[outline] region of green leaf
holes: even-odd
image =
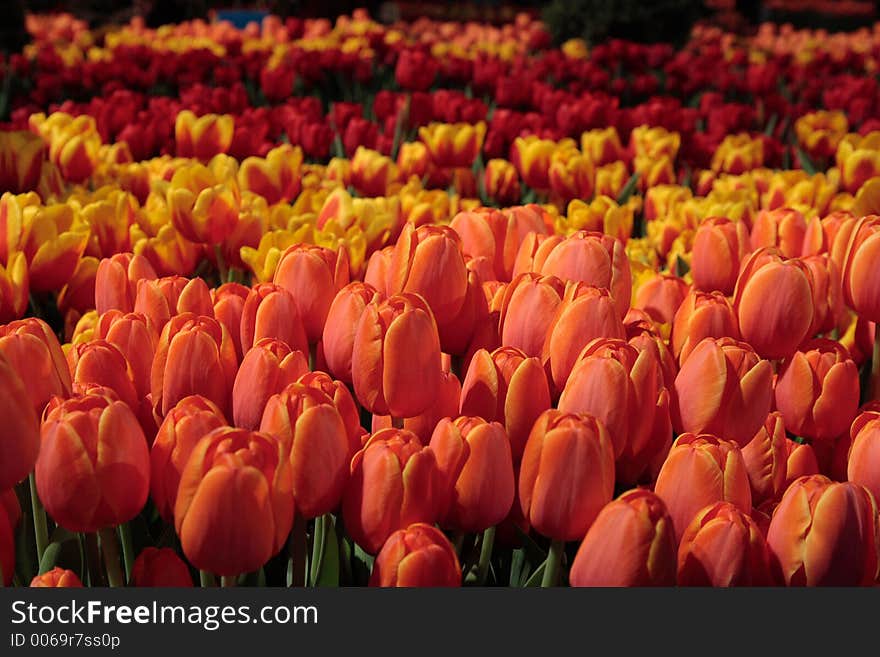
[[[57,564],[61,554],[62,547],[62,543],[58,542],[52,542],[47,546],[40,563],[39,570],[39,574],[44,574],[54,568]]]
[[[778,116],[775,112],[770,118],[763,132],[764,136],[770,137],[773,133],[775,129],[778,122]]]
[[[624,186],[617,200],[618,205],[625,205],[636,189],[639,178],[638,172],[634,172]]]
[[[528,579],[523,586],[528,588],[529,587],[540,587],[542,582],[543,575],[546,565],[546,561],[539,565]]]
[[[325,546],[323,557],[317,570],[317,578],[313,578],[313,585],[321,587],[338,587],[340,583],[340,563],[339,544],[332,517],[328,515],[326,518],[324,534]]]
[[[512,551],[510,579],[509,584],[512,587],[521,587],[528,574],[529,566],[526,560],[525,552],[524,548],[517,548]]]
[[[812,176],[816,174],[818,170],[816,166],[805,152],[799,147],[797,149],[797,155],[803,169],[808,175]]]
[[[675,270],[674,274],[680,278],[686,275],[690,270],[690,266],[682,259],[680,255],[676,256]]]

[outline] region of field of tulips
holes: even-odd
[[[138,22],[95,33],[69,15],[28,16],[33,43],[0,63],[0,539],[0,582],[7,586],[815,586],[877,586],[880,545],[880,127],[880,26],[833,35],[765,25],[748,38],[700,25],[684,47],[570,41],[555,49],[543,24],[524,16],[502,27],[421,20],[384,26],[359,11],[334,21],[267,18],[240,31],[227,23],[188,23],[149,30]]]

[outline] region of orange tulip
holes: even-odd
[[[175,528],[188,561],[197,568],[222,576],[231,576],[257,570],[282,548],[292,528],[294,508],[288,455],[281,441],[265,434],[227,427],[221,427],[210,432],[196,444],[182,473],[174,511]]]
[[[392,533],[416,522],[434,523],[443,507],[445,495],[444,484],[433,450],[423,446],[416,435],[406,430],[390,428],[375,432],[351,461],[351,474],[343,496],[342,509],[346,531],[367,553],[376,554]]]
[[[387,295],[390,279],[391,262],[394,246],[389,246],[376,251],[369,258],[364,275],[364,282],[374,288],[382,295]]]
[[[334,510],[339,504],[348,476],[351,457],[349,439],[345,424],[332,399],[318,388],[298,383],[293,383],[268,399],[260,426],[260,431],[276,437],[285,445],[285,451],[289,452],[292,486],[297,512],[308,520]]]
[[[83,584],[75,572],[56,566],[50,570],[33,578],[30,583],[30,588],[82,588]]]
[[[813,325],[807,335],[815,335],[829,332],[841,325],[845,314],[842,292],[841,274],[838,266],[830,256],[826,254],[804,257],[802,261],[810,271],[812,278],[814,317]]]
[[[483,185],[486,195],[500,205],[505,206],[511,205],[519,201],[521,197],[521,189],[519,176],[516,167],[508,161],[503,159],[493,158],[486,163],[484,172]]]
[[[877,504],[866,488],[854,483],[836,483],[821,474],[799,478],[790,485],[773,514],[767,536],[768,543],[780,564],[785,583],[790,586],[871,586],[876,581],[878,565],[877,545],[878,541]]]
[[[554,276],[545,276],[535,273],[523,273],[515,278],[503,293],[499,322],[502,345],[520,349],[529,356],[542,356],[543,348],[546,339],[562,301],[565,287],[564,282]]]
[[[235,425],[241,428],[255,430],[259,428],[265,407],[270,397],[282,391],[290,384],[295,382],[304,374],[309,371],[307,358],[302,351],[292,350],[286,342],[269,337],[258,340],[245,355],[235,377],[232,392],[232,411]]]
[[[193,157],[205,161],[220,153],[227,153],[232,143],[234,128],[234,118],[230,115],[206,114],[198,118],[191,110],[184,110],[178,113],[175,123],[175,132],[176,152],[179,157]]]
[[[269,283],[263,283],[256,286],[250,291],[242,309],[240,332],[242,349],[246,354],[260,339],[269,338],[280,340],[291,349],[308,353],[308,343],[302,320],[292,294],[285,288]]]
[[[568,541],[584,536],[601,510],[613,497],[615,480],[613,446],[604,425],[592,416],[568,413],[551,409],[543,413],[536,421],[526,445],[519,473],[518,492],[523,514],[536,531],[555,540]]]
[[[376,558],[370,580],[370,586],[393,587],[460,587],[462,573],[456,552],[449,540],[441,531],[431,525],[418,522],[398,530],[389,536]]]
[[[705,338],[693,350],[683,363],[675,381],[672,408],[672,422],[676,432],[712,433],[743,446],[751,440],[764,422],[770,410],[772,399],[772,368],[769,361],[761,360],[747,344],[728,338]]]
[[[593,340],[597,338],[609,338],[624,339],[625,331],[611,297],[606,289],[593,287],[582,283],[569,283],[565,288],[565,292],[547,331],[541,355],[543,362],[549,363],[556,390],[561,391],[565,385],[582,349]]]
[[[440,382],[440,345],[436,326],[431,310],[422,298],[413,294],[399,294],[378,303],[369,303],[357,324],[352,355],[353,387],[358,400],[370,412],[397,418],[412,417],[423,412],[434,402]]]
[[[6,357],[0,356],[0,385],[2,389],[0,396],[0,416],[4,429],[0,443],[0,490],[9,489],[28,476],[37,460],[40,448],[39,429],[39,420],[34,410],[24,383],[10,361]]]
[[[155,327],[144,315],[137,313],[129,313],[124,315],[118,311],[109,311],[101,316],[95,328],[94,338],[104,340],[118,349],[124,356],[138,399],[144,399],[151,391],[151,372],[152,362],[159,336]]]
[[[428,443],[437,424],[444,418],[458,416],[461,396],[461,383],[456,375],[447,371],[441,371],[439,389],[435,400],[426,410],[418,415],[403,419],[403,428],[415,433],[424,444]],[[393,417],[373,414],[371,428],[373,432],[393,426]]]
[[[213,302],[213,315],[227,330],[235,347],[237,359],[240,362],[244,354],[241,342],[241,321],[245,302],[251,289],[238,283],[226,283],[212,290]]]
[[[845,347],[832,340],[817,339],[807,343],[782,365],[775,388],[776,407],[784,416],[786,428],[789,432],[814,440],[827,440],[835,438],[847,430],[858,411],[859,389],[859,378],[858,369]]]
[[[623,340],[599,338],[593,341],[581,352],[560,396],[558,407],[561,411],[572,413],[588,413],[600,420],[609,433],[617,465],[617,477],[619,481],[634,484],[643,476],[652,460],[668,449],[671,436],[669,393],[664,384],[662,370],[654,352],[648,350],[640,351]]]
[[[187,565],[171,548],[164,548],[146,547],[140,553],[132,566],[130,585],[137,587],[172,587],[177,588],[193,586],[192,578]]]
[[[581,587],[601,586],[606,587],[673,586],[676,578],[676,548],[671,519],[662,500],[656,494],[644,489],[634,489],[626,492],[603,508],[587,532],[579,548],[568,577],[572,586]]]
[[[333,300],[340,289],[348,284],[350,275],[347,251],[341,248],[336,252],[322,247],[300,244],[296,244],[283,252],[272,282],[290,292],[301,317],[309,344],[316,344],[321,338],[328,313]]]
[[[509,439],[514,463],[519,464],[531,429],[538,417],[551,406],[550,392],[545,372],[537,357],[529,357],[523,352],[512,347],[501,347],[492,352],[482,349],[475,352],[462,383],[460,409],[461,415],[478,416],[490,422],[496,421],[504,425]]]
[[[695,515],[706,506],[721,501],[730,502],[746,514],[752,509],[752,502],[748,474],[742,454],[736,443],[720,439],[708,434],[683,433],[677,438],[658,475],[654,489],[657,495],[662,498],[672,519],[677,544]]]
[[[734,301],[742,336],[762,357],[775,359],[789,357],[809,335],[814,319],[812,277],[809,270],[802,261],[796,259],[786,260],[773,249],[760,249],[751,255],[743,265],[737,282]],[[769,297],[777,301],[772,304],[765,303]]]
[[[134,312],[143,314],[152,322],[157,331],[161,331],[171,318],[186,312],[213,318],[213,304],[207,284],[199,277],[188,279],[182,276],[170,276],[157,279],[143,279],[138,282],[134,306]]]
[[[201,394],[217,404],[223,413],[227,414],[231,401],[231,394],[237,368],[234,349],[228,334],[219,322],[211,318],[184,312],[171,319],[164,327],[156,351],[151,372],[152,400],[157,417],[162,417],[184,397],[195,394]]]
[[[29,400],[38,417],[42,415],[44,408],[51,398],[57,396],[63,398],[70,396],[71,390],[71,376],[58,339],[50,327],[42,320],[35,318],[26,318],[0,326],[0,353],[18,373],[27,373],[26,397],[18,399]]]
[[[880,322],[880,287],[877,283],[876,263],[880,253],[880,217],[872,215],[860,219],[853,227],[842,268],[844,297],[847,304],[866,319],[873,322]]]
[[[807,228],[806,221],[802,213],[797,210],[789,208],[779,208],[772,210],[761,210],[753,220],[750,242],[753,251],[765,247],[776,247],[786,258],[792,258],[801,255]]]
[[[672,274],[655,274],[646,281],[640,285],[633,301],[633,308],[644,310],[656,324],[671,324],[677,311],[684,301],[690,290],[690,286],[682,279]]]
[[[212,402],[199,394],[183,398],[170,410],[160,426],[150,452],[151,470],[150,495],[162,518],[170,522],[173,515],[181,474],[194,447],[199,440],[214,429],[227,425],[221,410]]]
[[[438,423],[431,437],[430,446],[436,456],[438,467],[447,485],[448,491],[448,507],[440,513],[441,525],[464,532],[481,532],[496,525],[506,518],[514,501],[515,482],[510,444],[503,426],[496,422],[487,422],[481,418],[462,416],[456,419],[445,418]]]
[[[740,339],[737,318],[729,301],[721,292],[704,292],[694,289],[689,292],[675,314],[670,339],[673,352],[679,363],[683,363],[698,344],[705,338],[716,338],[729,337],[736,340]]]
[[[329,371],[337,378],[347,383],[352,383],[352,356],[357,322],[369,303],[380,301],[380,293],[373,287],[366,283],[355,281],[340,289],[329,308],[322,336],[323,349]]]
[[[846,470],[847,480],[865,487],[874,495],[875,500],[880,500],[880,410],[866,408],[854,421],[850,430],[851,446],[848,453]]]
[[[121,351],[114,345],[104,340],[97,339],[74,346],[68,354],[74,385],[93,384],[109,388],[115,392],[119,399],[129,405],[133,412],[137,413],[139,397],[135,388],[129,364]]]
[[[150,458],[145,436],[133,412],[125,403],[95,394],[65,401],[48,410],[41,428],[41,449],[35,468],[37,490],[41,501],[55,522],[70,531],[92,532],[129,521],[141,511],[147,499],[150,479]]]
[[[340,381],[332,379],[326,372],[316,371],[304,373],[297,382],[308,387],[317,388],[329,397],[341,416],[347,433],[351,456],[361,449],[366,438],[370,434],[361,426],[359,410],[348,386]],[[437,405],[443,406],[442,395]],[[427,437],[422,441],[427,443]]]
[[[746,513],[733,504],[721,501],[710,505],[699,511],[683,533],[678,551],[678,570],[677,583],[681,586],[704,586],[723,587],[746,586],[769,586],[775,583],[774,579],[771,554],[764,537],[754,520]]]
[[[749,235],[745,222],[732,220],[722,217],[712,217],[703,221],[696,230],[692,249],[691,268],[695,289],[707,292],[718,291],[726,295],[733,294],[741,262],[746,256],[749,246]]]

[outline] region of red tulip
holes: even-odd
[[[177,588],[193,586],[192,578],[185,562],[170,548],[145,547],[135,560],[132,568],[130,585],[137,587],[172,587]]]
[[[5,357],[0,356],[0,421],[4,428],[0,442],[0,490],[9,489],[28,476],[36,463],[40,449],[39,420],[31,404],[25,384]]]

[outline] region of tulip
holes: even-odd
[[[122,352],[115,346],[104,340],[94,340],[78,345],[69,351],[69,356],[74,384],[94,384],[109,388],[136,413],[138,408],[138,399],[128,362]]]
[[[807,335],[815,335],[829,332],[838,327],[841,323],[844,316],[844,308],[841,284],[841,276],[838,266],[831,257],[825,254],[806,257],[802,259],[812,275],[813,289],[814,322]]]
[[[24,383],[10,361],[4,357],[0,357],[0,385],[2,389],[0,396],[0,417],[4,426],[3,437],[0,441],[0,490],[9,489],[28,476],[37,460],[40,446],[38,417],[31,403]]]
[[[761,360],[747,344],[728,338],[706,338],[696,346],[681,367],[675,381],[672,408],[672,422],[676,432],[695,432],[713,433],[742,446],[752,439],[767,417],[772,402],[772,369],[769,361]]]
[[[612,500],[614,488],[614,458],[611,440],[603,424],[592,416],[568,413],[552,409],[545,412],[537,419],[526,444],[519,473],[518,493],[523,514],[536,531],[557,541],[569,541],[584,536],[605,504]]]
[[[428,90],[432,84],[439,68],[439,64],[433,56],[419,50],[402,50],[398,56],[395,68],[395,81],[403,88],[410,91],[423,92]]]
[[[593,196],[595,176],[595,169],[592,161],[575,148],[567,149],[559,148],[551,156],[548,172],[549,186],[553,193],[564,202],[568,202],[574,199],[587,199]]]
[[[413,176],[421,179],[428,175],[432,163],[428,149],[424,143],[420,142],[404,142],[399,145],[398,155],[396,162],[400,177],[404,181],[408,180]]]
[[[461,585],[461,569],[455,549],[443,533],[432,525],[418,522],[398,530],[389,536],[376,558],[370,579],[370,586],[393,587],[456,587]]]
[[[213,290],[213,315],[227,330],[235,347],[237,359],[240,362],[244,354],[241,343],[241,321],[245,302],[250,292],[250,288],[237,283],[226,283]]]
[[[154,280],[144,279],[138,283],[134,307],[134,312],[143,314],[152,322],[157,331],[161,331],[170,319],[184,312],[213,317],[213,304],[207,284],[199,277],[188,279],[182,276],[170,276]]]
[[[333,300],[340,289],[349,283],[349,266],[347,252],[344,248],[336,252],[322,247],[301,244],[296,244],[283,252],[272,282],[290,292],[303,323],[309,344],[316,344],[321,338],[328,313]]]
[[[633,308],[642,309],[658,324],[671,324],[677,311],[684,301],[690,290],[690,286],[683,280],[677,276],[669,274],[655,274],[638,287],[633,304]]]
[[[29,400],[39,418],[42,414],[43,410],[51,398],[56,396],[65,398],[71,395],[71,377],[63,352],[57,338],[51,328],[42,320],[35,318],[27,318],[11,322],[0,327],[0,353],[18,373],[27,373],[28,382],[24,389],[27,393],[18,400]]]
[[[287,289],[271,283],[264,283],[256,286],[250,291],[243,307],[240,328],[242,350],[246,353],[258,342],[264,338],[276,339],[286,344],[290,349],[308,353],[308,343],[304,327],[296,304],[291,293]]]
[[[95,302],[95,288],[96,274],[99,262],[97,258],[85,256],[78,263],[70,279],[61,290],[56,301],[60,313],[66,316],[79,316],[93,309]]]
[[[530,135],[526,137],[516,137],[511,148],[510,159],[527,185],[533,189],[542,192],[548,191],[550,186],[548,174],[552,155],[557,150],[557,144],[551,140],[542,139],[535,135]]]
[[[849,306],[866,319],[873,322],[880,322],[880,287],[876,284],[877,278],[874,266],[880,254],[880,217],[873,215],[861,218],[853,228],[842,269],[844,298]]]
[[[818,339],[807,343],[798,351],[783,363],[775,387],[776,407],[784,416],[786,429],[791,433],[814,440],[827,440],[835,438],[847,430],[858,411],[859,389],[858,369],[845,347],[831,340]]]
[[[516,167],[505,159],[493,158],[486,163],[484,172],[483,185],[486,195],[500,205],[505,206],[511,205],[519,201],[521,197],[521,190],[519,177]]]
[[[704,220],[696,230],[692,247],[691,270],[695,288],[705,292],[718,291],[725,295],[733,294],[740,267],[740,262],[745,259],[749,244],[748,231],[743,221],[735,221],[722,217],[714,217]]]
[[[567,230],[599,232],[618,239],[626,243],[632,233],[634,218],[634,210],[632,204],[628,203],[621,206],[611,197],[601,194],[597,190],[596,194],[589,204],[579,199],[572,199],[566,208]]]
[[[426,145],[431,159],[436,166],[443,168],[470,167],[481,150],[486,131],[486,124],[482,121],[474,125],[463,123],[447,124],[433,122],[426,126],[419,127],[419,139]]]
[[[392,182],[398,178],[397,166],[392,159],[376,151],[358,145],[351,162],[351,184],[362,196],[373,197],[381,197],[386,195]]]
[[[150,458],[144,433],[131,409],[123,402],[94,394],[67,400],[47,410],[41,429],[41,450],[35,466],[36,484],[40,500],[55,522],[69,531],[93,532],[129,521],[139,513],[146,502],[150,479]]]
[[[29,287],[32,291],[41,292],[55,291],[63,287],[72,276],[88,242],[89,228],[75,207],[68,204],[55,204],[34,208],[35,212],[30,217],[26,240],[21,248],[28,260]]]
[[[663,502],[656,494],[644,489],[634,489],[626,492],[603,508],[587,532],[579,548],[571,568],[569,579],[572,586],[583,587],[595,586],[612,587],[655,586],[673,586],[676,576],[676,549],[671,520]]]
[[[137,587],[169,587],[180,588],[193,586],[192,578],[185,562],[170,548],[145,547],[140,553],[132,565],[130,585]]]
[[[835,156],[835,160],[841,176],[841,182],[844,189],[851,194],[856,194],[865,182],[871,178],[880,175],[880,132],[873,131],[863,136],[856,133],[848,134],[839,142]]]
[[[876,503],[867,489],[853,482],[836,483],[821,474],[798,478],[789,486],[773,514],[767,536],[767,542],[780,564],[785,583],[790,586],[865,586],[875,583],[878,565],[877,544],[878,540],[877,509]]]
[[[259,428],[265,406],[271,396],[281,392],[290,384],[295,382],[304,374],[309,371],[307,358],[302,351],[291,350],[287,343],[273,338],[262,338],[247,352],[235,377],[232,392],[232,411],[235,425],[241,428],[255,430]]]
[[[625,151],[621,143],[617,130],[613,125],[603,129],[594,129],[581,133],[581,150],[590,156],[594,163],[598,166],[609,164],[625,158]]]
[[[598,419],[608,431],[617,463],[617,478],[627,483],[634,483],[643,475],[651,461],[667,449],[671,438],[669,391],[665,388],[662,371],[655,353],[649,350],[641,351],[620,339],[597,339],[590,343],[580,354],[559,399],[559,410],[571,413],[588,413]]]
[[[525,273],[516,277],[504,291],[503,295],[499,322],[502,344],[520,349],[529,356],[541,356],[544,344],[564,295],[564,282],[554,276],[544,276],[534,273]]]
[[[0,583],[5,587],[12,586],[14,577],[16,562],[16,544],[15,527],[5,512],[0,512]]]
[[[876,500],[880,500],[880,411],[866,409],[853,422],[850,433],[852,443],[847,456],[846,479],[851,482],[861,485],[871,492]]]
[[[225,160],[214,158],[209,166],[193,163],[179,167],[173,175],[167,188],[166,202],[171,215],[171,222],[184,238],[192,242],[217,245],[229,237],[237,225],[241,201],[241,193],[235,180],[227,178],[224,170]],[[219,158],[227,157],[220,154]]]
[[[726,136],[716,149],[711,162],[711,169],[716,172],[723,172],[738,175],[750,170],[762,167],[764,163],[764,154],[763,141],[759,138],[753,138],[747,133]]]
[[[29,286],[27,264],[24,253],[18,252],[12,256],[6,266],[0,265],[0,322],[6,322],[21,318],[26,312],[29,301]]]
[[[151,372],[152,362],[159,336],[151,321],[139,313],[122,314],[118,311],[111,311],[101,316],[95,328],[94,338],[105,341],[118,349],[124,356],[130,376],[134,386],[137,399],[143,399],[151,392]]]
[[[314,518],[334,510],[340,502],[348,475],[351,456],[349,439],[345,424],[332,399],[319,389],[299,383],[292,383],[268,400],[260,426],[260,431],[278,438],[289,453],[293,494],[298,514],[307,519]]]
[[[737,318],[729,301],[722,292],[705,292],[694,289],[689,292],[675,314],[670,339],[674,355],[682,365],[693,350],[705,338],[717,338],[728,337],[736,340],[740,339]]]
[[[292,528],[294,509],[290,471],[286,451],[281,441],[268,435],[235,428],[221,427],[210,432],[196,444],[182,473],[174,511],[175,528],[188,561],[198,569],[222,576],[232,576],[257,570],[282,548]]]
[[[771,586],[774,582],[771,554],[764,537],[754,520],[746,513],[729,502],[716,502],[699,511],[683,533],[678,551],[678,570],[677,583],[681,586],[705,586],[722,587],[745,586]]]
[[[221,411],[213,402],[199,395],[193,395],[180,400],[164,418],[151,448],[150,457],[151,468],[150,495],[161,517],[167,521],[172,520],[181,474],[193,449],[200,439],[218,427],[226,426],[226,421]]]
[[[348,386],[340,381],[332,379],[325,371],[305,372],[297,381],[297,383],[320,390],[329,397],[339,413],[345,426],[349,444],[351,457],[361,449],[366,438],[369,434],[361,425],[360,412]],[[426,438],[423,442],[428,442]]]
[[[47,144],[41,137],[26,130],[0,132],[0,188],[7,189],[17,194],[35,190],[39,183],[47,155]]]
[[[821,110],[802,115],[794,123],[795,132],[799,143],[806,151],[810,157],[827,158],[834,154],[840,141],[844,138],[848,129],[848,124],[846,116],[843,112]]]
[[[428,443],[437,424],[444,418],[458,416],[462,389],[460,381],[456,375],[447,371],[441,371],[439,389],[435,400],[425,411],[416,416],[405,418],[403,422],[403,428],[416,434],[424,445]],[[373,432],[393,426],[393,417],[373,414],[372,427]]]
[[[461,416],[455,420],[446,417],[438,423],[431,437],[430,446],[436,456],[438,468],[447,484],[448,492],[448,506],[441,514],[441,524],[461,532],[481,532],[501,522],[508,514],[514,501],[514,472],[510,444],[503,426],[496,422],[487,422],[481,418]]]
[[[358,400],[370,412],[397,418],[411,417],[422,413],[434,402],[440,381],[440,343],[431,309],[420,296],[406,293],[392,296],[381,302],[368,304],[357,325],[352,354],[353,387]]]
[[[807,226],[803,214],[793,208],[780,208],[773,210],[764,210],[758,213],[754,220],[751,233],[751,246],[754,251],[764,247],[776,247],[784,257],[791,258],[799,256],[802,251]]]
[[[234,118],[229,115],[206,114],[198,118],[191,110],[184,110],[178,113],[175,123],[175,137],[177,156],[182,157],[194,157],[203,161],[209,160],[214,156],[221,153],[227,153],[232,143],[234,128]]]
[[[596,167],[595,186],[594,197],[600,197],[619,198],[623,191],[630,176],[627,166],[622,160]]]
[[[184,397],[200,393],[215,403],[225,415],[230,407],[232,389],[237,369],[234,349],[228,334],[220,323],[211,318],[183,312],[171,319],[162,331],[153,362],[151,374],[151,391],[154,408],[158,417],[162,417]]]
[[[439,471],[433,449],[423,446],[416,435],[406,430],[390,428],[375,432],[351,461],[351,474],[342,499],[342,510],[346,531],[367,553],[376,554],[392,533],[416,522],[434,523],[443,507],[445,496],[445,483]]]
[[[29,586],[32,588],[82,588],[83,584],[75,572],[56,566],[50,570],[34,577],[31,581]]]
[[[720,439],[708,434],[683,433],[677,438],[659,472],[654,491],[665,503],[672,519],[677,543],[681,541],[683,534],[696,514],[705,507],[719,501],[730,502],[746,514],[751,510],[752,504],[749,477],[741,451],[736,443]]]
[[[283,144],[267,152],[265,158],[249,157],[241,162],[237,177],[240,188],[260,195],[271,205],[281,202],[291,202],[300,194],[303,154],[301,147]]]
[[[743,339],[751,345],[760,356],[773,359],[789,357],[808,336],[814,317],[812,279],[809,269],[798,259],[786,260],[773,250],[761,249],[752,254],[743,265],[737,282],[734,303]],[[777,300],[772,304],[765,303],[768,297]]]
[[[184,238],[172,224],[164,224],[157,230],[155,235],[142,233],[132,237],[133,250],[135,254],[145,257],[158,274],[164,276],[188,273],[195,269],[202,254],[202,247]],[[132,230],[133,234],[137,227],[133,226]]]

